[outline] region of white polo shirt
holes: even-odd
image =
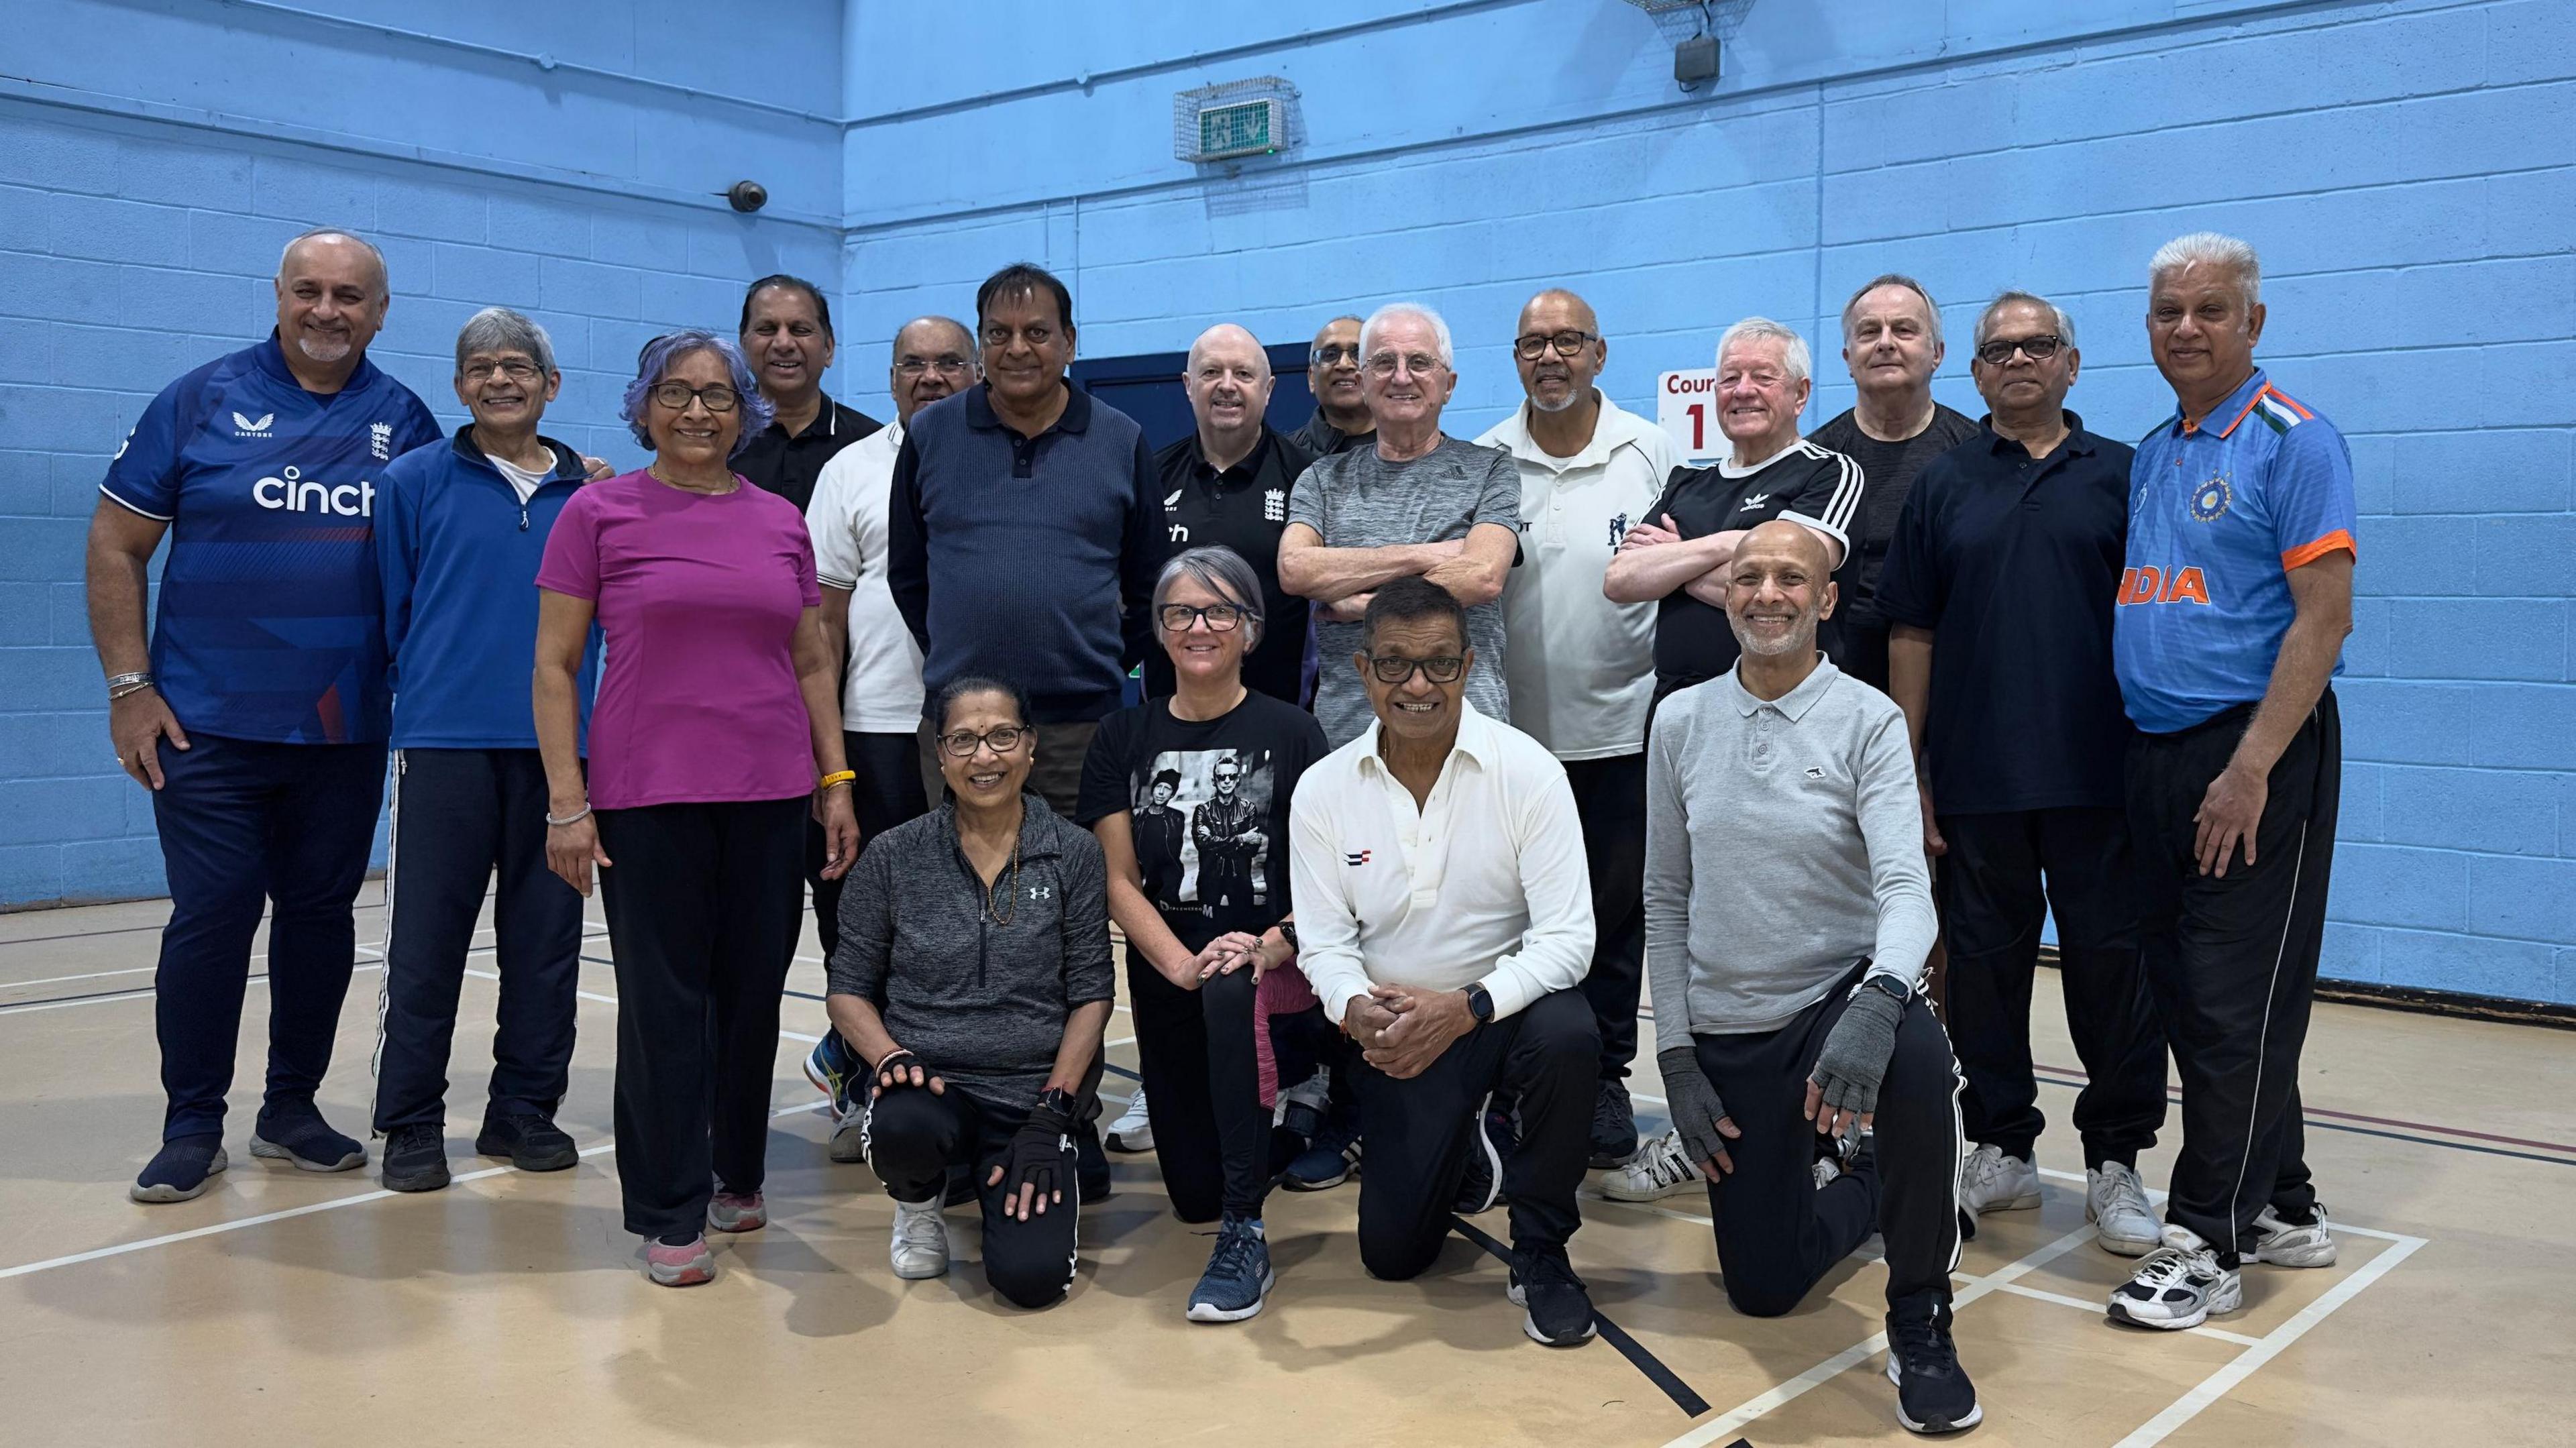
[[[887,583],[888,521],[893,469],[906,431],[899,420],[829,458],[821,470],[806,516],[821,584],[853,590],[847,616],[849,651],[843,703],[843,728],[850,733],[915,733],[924,704],[923,655],[897,610]]]
[[[1564,767],[1529,736],[1480,714],[1462,699],[1458,737],[1422,807],[1380,759],[1378,723],[1306,770],[1292,800],[1290,876],[1300,948],[1297,963],[1335,1024],[1372,982],[1454,991],[1482,981],[1500,1019],[1523,1009],[1544,995],[1578,985],[1590,969],[1595,927],[1581,830]]]
[[[1510,571],[1504,594],[1506,635],[1517,642],[1504,661],[1513,723],[1567,762],[1640,753],[1653,689],[1652,647],[1657,611],[1655,602],[1616,604],[1602,594],[1606,568],[1628,528],[1647,517],[1682,458],[1662,428],[1617,406],[1596,390],[1601,409],[1591,441],[1574,457],[1554,458],[1529,439],[1527,403],[1475,440],[1511,453],[1521,478],[1521,562]]]

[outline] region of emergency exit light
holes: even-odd
[[[1299,143],[1296,88],[1280,77],[1264,76],[1181,92],[1174,99],[1173,143],[1175,159],[1192,163],[1218,163],[1285,154]]]
[[[1198,160],[1216,160],[1275,153],[1278,148],[1278,103],[1270,98],[1232,104],[1206,107],[1198,112]]]

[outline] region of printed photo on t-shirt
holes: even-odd
[[[1131,816],[1131,838],[1148,893],[1166,910],[1208,916],[1265,905],[1269,895],[1267,826],[1275,790],[1275,767],[1270,750],[1229,750],[1160,751],[1140,774]]]

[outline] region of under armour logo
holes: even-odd
[[[1051,898],[1051,886],[1039,884],[1032,884],[1027,887],[1027,898],[1032,901],[1044,901]]]

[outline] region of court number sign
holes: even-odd
[[[1728,448],[1719,428],[1714,407],[1715,368],[1711,367],[1662,372],[1657,383],[1657,422],[1686,457],[1695,459],[1721,456]]]

